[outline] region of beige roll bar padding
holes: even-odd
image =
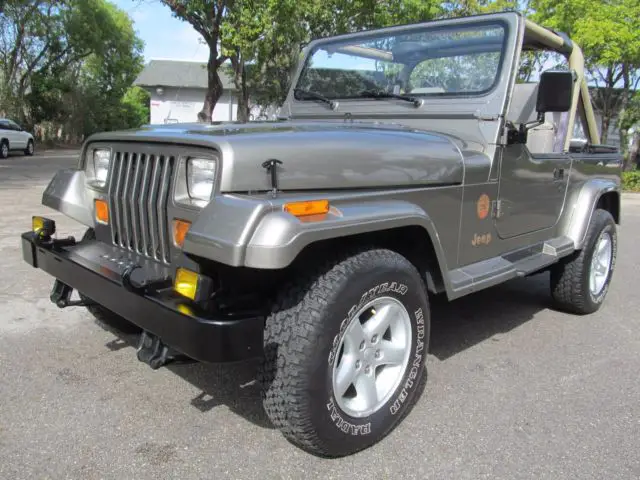
[[[582,93],[584,111],[592,144],[600,144],[600,138],[587,84],[584,72],[584,57],[581,49],[574,41],[572,51],[568,59],[569,67],[577,74],[577,81],[580,87],[574,90],[573,95],[571,108],[569,115],[567,130],[564,146],[564,152],[568,151],[570,146],[571,138],[574,127],[580,96]],[[563,38],[549,30],[525,18],[525,35],[555,50],[560,51],[565,43]]]

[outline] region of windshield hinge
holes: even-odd
[[[472,115],[477,119],[483,121],[496,121],[500,119],[500,115],[498,114],[483,114],[476,112]]]
[[[503,211],[503,201],[498,199],[499,200],[496,200],[492,201],[492,217],[496,219],[498,219],[502,217],[504,212]]]

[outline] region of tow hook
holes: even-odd
[[[153,369],[155,370],[175,360],[178,354],[160,340],[160,338],[144,330],[140,337],[137,349],[137,356],[138,360],[147,364]]]
[[[60,308],[79,306],[86,306],[93,305],[93,302],[88,302],[81,300],[70,301],[70,298],[73,292],[73,288],[56,279],[52,288],[50,296],[50,300]]]

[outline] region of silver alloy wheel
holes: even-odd
[[[29,142],[27,147],[29,154],[33,154],[34,150],[34,144],[33,142]]]
[[[376,412],[387,402],[399,385],[407,369],[412,342],[412,327],[409,313],[401,302],[391,297],[381,297],[370,302],[361,308],[353,318],[342,336],[333,368],[333,390],[338,405],[344,412],[353,417],[366,417]]]
[[[3,158],[8,156],[8,147],[6,143],[2,143],[0,148],[1,148]]]
[[[594,251],[590,267],[589,282],[589,287],[590,291],[593,295],[597,295],[601,293],[606,283],[611,265],[612,257],[612,242],[611,235],[607,232],[603,232],[599,238]]]

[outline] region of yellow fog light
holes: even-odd
[[[192,300],[195,300],[198,292],[199,274],[183,268],[177,268],[174,283],[174,290],[178,293]]]
[[[55,233],[55,223],[53,220],[38,216],[32,216],[32,231],[39,236],[43,238],[49,237]]]

